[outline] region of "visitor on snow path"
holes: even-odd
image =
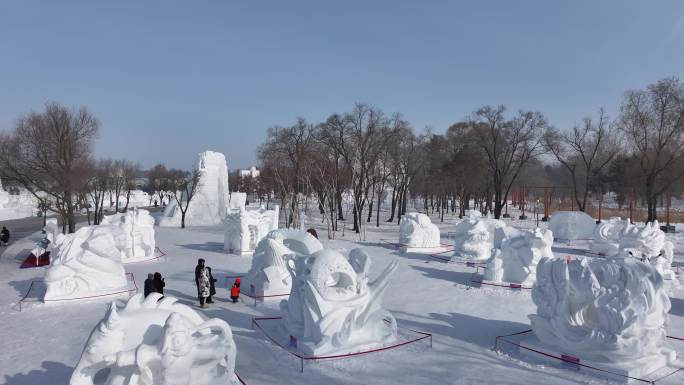
[[[211,268],[205,265],[205,259],[200,258],[195,269],[195,279],[198,291],[198,297],[201,307],[205,307],[205,303],[213,303],[212,296],[216,293],[214,284],[215,280],[211,272]]]
[[[154,282],[153,280],[154,291],[155,291],[163,296],[164,294],[165,281],[161,274],[159,272],[155,272],[154,275]]]
[[[153,275],[152,273],[148,273],[147,279],[144,282],[144,296],[147,297],[150,293],[155,292],[154,282]]]
[[[239,298],[240,292],[239,283],[234,283],[230,290],[230,298],[232,299],[233,303],[237,303]]]
[[[2,230],[0,233],[0,245],[6,245],[9,243],[10,233],[8,229],[4,226],[3,226]]]

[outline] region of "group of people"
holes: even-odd
[[[207,266],[204,259],[200,258],[195,269],[195,280],[197,288],[200,307],[204,308],[208,304],[214,303],[212,298],[216,293],[215,283],[217,280],[213,277],[211,267]],[[234,303],[238,301],[240,293],[240,278],[237,278],[230,290],[230,297]]]
[[[144,296],[147,297],[150,293],[157,292],[163,296],[164,294],[165,280],[159,272],[155,272],[154,274],[148,272],[148,276],[144,283]]]
[[[3,226],[1,231],[0,232],[0,245],[4,245],[4,246],[8,245],[10,237],[10,233],[8,229],[4,226]]]

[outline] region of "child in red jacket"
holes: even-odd
[[[237,303],[239,298],[240,293],[240,289],[239,284],[240,286],[239,278],[238,278],[231,288],[230,291],[230,298],[232,299],[233,303]]]

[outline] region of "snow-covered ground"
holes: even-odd
[[[529,293],[495,288],[471,286],[470,281],[474,269],[460,264],[448,264],[417,254],[401,254],[383,240],[397,242],[398,225],[382,223],[381,227],[367,226],[365,242],[349,230],[335,240],[323,240],[324,247],[347,251],[363,245],[372,257],[371,275],[377,274],[393,259],[399,259],[399,267],[392,278],[383,306],[393,312],[400,326],[433,333],[433,347],[424,341],[380,353],[333,361],[306,363],[302,374],[297,360],[269,342],[262,333],[250,328],[251,317],[279,314],[277,301],[256,305],[248,300],[235,304],[227,301],[229,284],[225,276],[247,273],[251,258],[226,254],[223,250],[223,230],[220,226],[185,229],[156,228],[156,244],[168,254],[158,261],[125,265],[126,270],[133,273],[140,288],[147,273],[158,271],[166,278],[166,294],[173,296],[203,312],[206,316],[222,318],[231,325],[238,351],[236,369],[247,384],[589,384],[605,384],[604,380],[561,367],[533,361],[518,354],[507,355],[492,350],[496,336],[529,329],[528,315],[536,310]],[[0,257],[0,384],[17,385],[66,384],[91,330],[102,317],[111,298],[79,303],[52,304],[28,303],[20,313],[16,304],[26,292],[32,280],[43,278],[44,268],[19,270],[19,265],[40,235],[36,233],[31,237],[15,241]],[[219,279],[217,302],[203,311],[197,307],[193,273],[196,260],[203,257]],[[668,335],[684,336],[684,290],[677,290],[672,298]],[[675,265],[684,266],[684,233],[666,235],[675,243]],[[436,215],[431,215],[433,222],[441,228],[443,242],[452,243],[446,238],[458,219],[448,214],[442,224]],[[657,384],[684,384],[683,371]],[[568,245],[557,245],[554,250],[558,256],[568,255]],[[529,229],[535,222],[511,220],[512,224]],[[325,239],[326,233],[324,227],[318,225],[318,234]],[[676,347],[684,356],[684,343]],[[38,291],[29,297],[37,298],[42,294]]]

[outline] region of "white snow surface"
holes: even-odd
[[[552,231],[556,239],[571,240],[587,239],[591,237],[596,226],[595,220],[586,213],[578,211],[557,211],[552,214],[548,226]]]
[[[251,258],[227,254],[223,250],[223,226],[156,229],[156,244],[168,254],[158,261],[125,265],[126,271],[133,273],[140,288],[147,273],[158,271],[166,278],[165,293],[198,310],[193,268],[198,257],[205,258],[218,281],[216,303],[201,311],[206,318],[220,318],[230,323],[237,349],[236,371],[249,384],[378,384],[382,385],[407,384],[552,384],[607,384],[604,380],[554,365],[542,364],[516,353],[509,355],[492,351],[496,336],[530,329],[528,315],[537,312],[529,291],[511,291],[487,286],[471,287],[470,280],[474,269],[460,264],[447,264],[419,254],[403,254],[380,240],[397,238],[398,225],[383,223],[379,229],[368,225],[365,242],[348,229],[335,240],[321,239],[325,248],[335,249],[346,255],[360,245],[374,258],[369,275],[375,277],[394,259],[399,263],[383,299],[383,307],[394,315],[399,326],[433,333],[433,348],[424,341],[380,353],[341,360],[305,363],[304,372],[300,374],[298,360],[271,344],[262,333],[249,327],[253,316],[280,316],[277,301],[254,305],[249,301],[230,304],[226,275],[246,274],[251,265]],[[90,331],[103,317],[112,299],[54,305],[35,302],[25,303],[20,313],[15,305],[25,294],[32,280],[40,280],[44,274],[45,268],[19,269],[19,265],[42,234],[36,233],[31,237],[11,243],[0,257],[0,383],[11,385],[47,385],[67,383],[81,355]],[[672,305],[666,327],[668,335],[684,336],[684,290],[678,289],[670,295]],[[675,246],[673,266],[684,266],[684,256],[680,251],[684,245],[684,234],[675,233],[665,235]],[[442,224],[435,214],[431,219],[447,237],[459,219],[447,216]],[[562,245],[556,242],[554,249],[556,257],[572,254],[571,247],[588,247],[582,244]],[[682,384],[684,372],[661,381],[659,385]],[[505,221],[518,227],[532,228],[531,222]],[[33,291],[26,299],[36,301],[43,293]],[[316,226],[320,237],[325,239],[325,227]],[[684,345],[677,345],[679,352],[684,351]]]

